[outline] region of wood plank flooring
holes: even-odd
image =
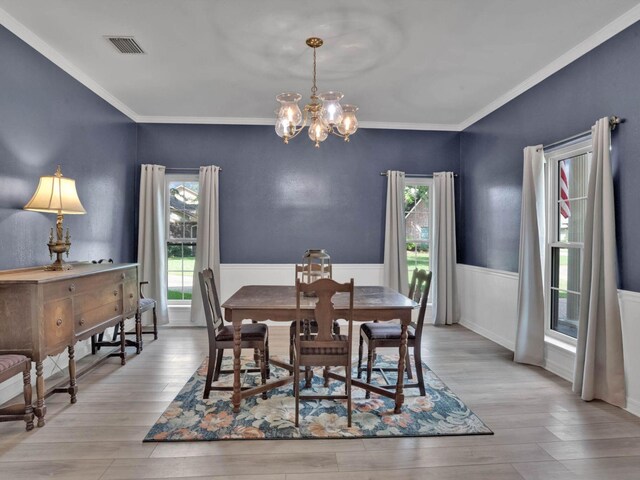
[[[299,441],[257,441],[142,444],[145,434],[203,360],[207,346],[205,329],[161,329],[159,341],[147,341],[142,356],[132,356],[124,368],[114,357],[79,380],[78,404],[70,405],[66,394],[56,394],[48,399],[48,425],[27,433],[22,422],[0,423],[0,479],[23,480],[53,479],[90,480],[157,479],[317,480],[327,478],[340,480],[399,479],[475,479],[507,480],[640,479],[640,418],[601,402],[584,403],[573,394],[568,383],[542,369],[514,364],[508,351],[461,326],[442,328],[426,327],[423,358],[448,386],[494,430],[495,436]],[[286,354],[288,327],[270,327],[271,353]]]

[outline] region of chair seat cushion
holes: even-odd
[[[336,344],[328,347],[301,346],[301,355],[342,355],[348,353],[348,338],[344,335],[333,335],[333,338],[336,342]],[[301,340],[310,340],[310,338],[305,336],[301,336]]]
[[[141,311],[145,311],[149,309],[154,307],[156,303],[154,299],[148,298],[141,298],[139,301],[139,307]]]
[[[20,355],[16,355],[10,354],[12,355],[0,355],[0,373],[1,373],[13,367],[22,363],[28,362],[30,360],[26,356]]]
[[[241,330],[241,336],[242,340],[256,340],[265,338],[267,335],[268,327],[261,323],[252,324],[243,324]],[[220,328],[216,335],[216,341],[233,341],[233,326],[229,325]]]
[[[398,324],[394,324],[386,322],[381,322],[379,323],[366,323],[361,326],[361,332],[365,334],[369,339],[380,340],[392,340],[397,339],[399,342],[401,335],[401,326]],[[408,339],[415,339],[415,332],[411,325],[408,329]]]

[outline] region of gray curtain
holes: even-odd
[[[141,175],[139,205],[138,258],[139,268],[139,281],[148,281],[149,285],[145,286],[145,295],[156,300],[157,315],[159,324],[168,324],[167,299],[167,269],[166,210],[167,206],[166,199],[165,166],[142,164],[141,169]],[[148,315],[143,320],[144,324],[149,324],[151,320]]]
[[[457,293],[456,268],[457,268],[455,222],[455,203],[454,174],[450,172],[434,172],[433,187],[433,237],[431,257],[431,268],[434,274],[433,291],[433,307],[434,325],[447,325],[459,322],[459,307]]]
[[[215,166],[200,167],[199,178],[198,230],[192,293],[191,316],[191,322],[198,325],[205,325],[204,310],[200,288],[198,273],[204,269],[211,268],[214,273],[214,279],[218,292],[220,292],[220,268],[219,235],[219,167]]]
[[[544,362],[544,330],[545,314],[543,274],[544,270],[545,234],[545,182],[543,145],[525,147],[524,158],[520,237],[517,318],[517,330],[514,359],[516,362],[542,366]]]
[[[585,227],[580,312],[573,390],[585,400],[601,399],[614,405],[622,407],[626,405],[621,319],[617,288],[617,254],[616,249],[614,196],[610,157],[610,120],[606,117],[599,120],[592,128],[593,152],[590,172]]]
[[[387,188],[385,234],[384,257],[384,281],[385,285],[404,294],[408,294],[408,274],[406,254],[406,238],[404,208],[404,201],[405,173],[398,171],[387,171]]]

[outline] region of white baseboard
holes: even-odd
[[[462,264],[457,264],[458,285],[461,307],[461,324],[473,331],[513,351],[515,346],[515,338],[517,326],[517,300],[518,274]],[[637,320],[640,316],[640,293],[623,290],[619,290],[622,321],[625,373],[627,386],[627,410],[640,417],[640,378],[637,374],[640,369],[640,324]],[[576,353],[547,342],[545,346],[545,369],[568,381],[572,381]]]

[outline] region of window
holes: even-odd
[[[430,230],[432,214],[430,202],[430,195],[431,179],[421,178],[406,178],[404,194],[407,259],[408,274],[410,281],[415,268],[421,269],[430,270]]]
[[[590,139],[547,153],[546,171],[548,176],[549,194],[547,210],[546,288],[547,314],[547,334],[567,340],[577,338],[577,332],[580,304],[580,289],[582,264],[584,226],[588,188],[589,167],[591,159],[592,146]]]
[[[167,300],[171,303],[182,303],[191,299],[196,247],[197,230],[198,224],[197,217],[199,186],[197,176],[187,175],[167,175],[168,220],[167,243],[168,256],[167,260],[168,282]]]

